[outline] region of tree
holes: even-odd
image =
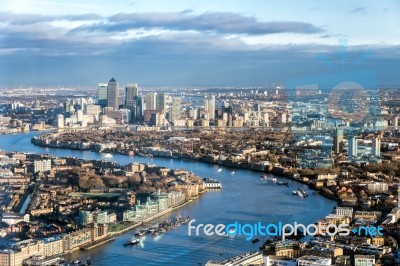
[[[79,177],[79,187],[83,189],[87,189],[99,187],[103,187],[104,185],[104,184],[100,177],[92,173],[90,173]]]

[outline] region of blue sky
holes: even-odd
[[[114,77],[121,83],[133,82],[143,85],[156,86],[173,85],[200,86],[264,86],[273,82],[286,83],[304,77],[310,80],[327,74],[366,70],[375,72],[378,86],[395,86],[400,84],[398,72],[400,64],[400,1],[318,1],[218,0],[173,0],[131,0],[112,1],[94,0],[78,1],[36,0],[0,0],[0,85],[93,85]]]

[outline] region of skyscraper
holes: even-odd
[[[170,122],[174,123],[174,121],[179,120],[181,117],[181,113],[182,107],[181,102],[181,98],[177,97],[174,97],[172,100],[172,107],[171,116]]]
[[[381,143],[380,138],[374,138],[372,141],[372,155],[377,158],[380,158],[380,149]]]
[[[127,84],[125,88],[125,101],[124,108],[129,109],[131,113],[130,122],[133,122],[136,118],[137,120],[138,112],[138,89],[137,84]]]
[[[209,101],[209,108],[210,116],[210,120],[214,120],[215,118],[215,97],[216,96],[212,95],[210,100]]]
[[[358,150],[357,139],[355,137],[351,137],[350,139],[349,137],[348,152],[348,157],[356,158],[357,156]]]
[[[209,98],[205,98],[204,101],[204,118],[207,119],[214,120],[215,118],[215,96],[213,95]]]
[[[106,107],[107,105],[107,99],[108,95],[107,91],[108,84],[104,83],[98,83],[97,101],[98,104],[102,107]]]
[[[113,107],[114,110],[118,110],[119,108],[119,89],[118,84],[114,78],[113,78],[108,82],[107,91],[107,106],[109,107]]]
[[[343,144],[342,146],[343,136],[343,128],[335,128],[334,133],[334,146],[333,144],[334,153],[337,154],[341,153],[343,149],[342,150]]]
[[[147,93],[146,96],[146,110],[156,110],[156,101],[157,93]]]
[[[127,84],[125,88],[125,106],[128,107],[135,107],[137,104],[137,98],[139,90],[138,89],[137,84]]]
[[[156,108],[157,110],[161,110],[165,111],[166,103],[166,97],[164,93],[157,93],[156,98]]]

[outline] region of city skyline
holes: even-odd
[[[306,1],[301,3],[290,3],[290,11],[287,3],[256,1],[251,2],[223,1],[216,3],[208,1],[174,2],[168,4],[162,1],[123,1],[110,3],[106,1],[87,1],[83,3],[76,1],[45,1],[35,2],[20,0],[16,1],[5,1],[1,8],[0,27],[3,31],[0,41],[0,53],[3,59],[0,64],[0,85],[95,85],[105,77],[112,76],[122,84],[133,82],[149,86],[264,86],[273,82],[284,83],[294,78],[337,72],[347,72],[360,69],[372,69],[377,75],[376,86],[396,86],[400,82],[396,70],[399,66],[398,53],[399,40],[397,27],[399,4],[395,1],[380,3],[357,1],[329,3],[322,5],[316,1]]]

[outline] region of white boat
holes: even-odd
[[[218,169],[218,172],[221,172],[222,170],[222,168]]]
[[[235,171],[232,171],[231,173],[232,175],[235,174]]]
[[[301,191],[297,191],[297,195],[302,198],[304,197],[303,193]]]
[[[106,158],[111,158],[114,156],[112,154],[108,153],[103,156]]]
[[[274,183],[278,182],[277,181],[277,178],[271,178],[270,181]]]
[[[298,191],[296,190],[295,189],[292,193],[294,194],[292,195],[297,195]]]
[[[133,238],[124,243],[124,246],[135,245],[139,244],[140,240],[134,237],[131,237]]]

